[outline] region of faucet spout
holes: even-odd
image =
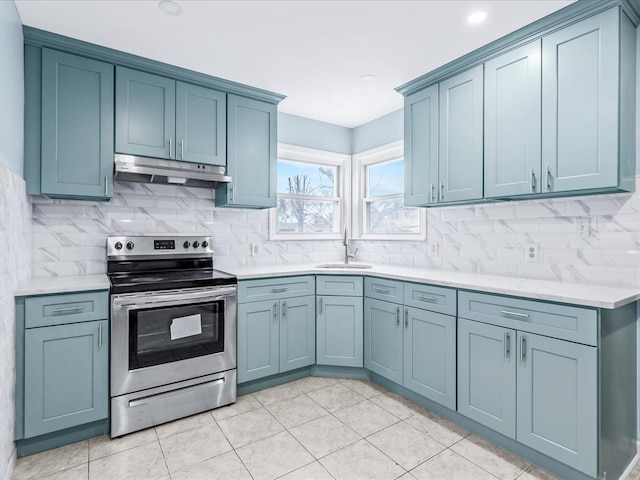
[[[343,237],[343,241],[342,241],[344,248],[344,264],[348,264],[350,259],[354,259],[357,251],[357,249],[355,250],[353,254],[349,253],[349,249],[348,234],[347,226],[345,224],[344,228]]]

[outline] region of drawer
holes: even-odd
[[[404,282],[404,305],[448,315],[455,316],[457,307],[456,302],[456,289],[428,285],[415,283]]]
[[[315,278],[312,274],[308,276],[298,276],[249,280],[243,280],[238,282],[238,302],[243,303],[311,295],[315,295]]]
[[[403,281],[389,280],[381,278],[371,277],[365,277],[365,296],[368,297],[400,304],[403,304]]]
[[[105,319],[109,319],[109,291],[97,291],[29,297],[25,297],[25,328],[30,328],[66,324]]]
[[[460,317],[533,333],[584,344],[598,346],[598,313],[596,309],[547,303],[533,300],[487,294],[460,291],[458,297],[458,316]]]
[[[363,296],[363,276],[333,275],[318,275],[316,278],[316,295],[353,296]]]

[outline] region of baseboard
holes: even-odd
[[[7,471],[5,472],[4,479],[2,480],[11,480],[11,477],[14,469],[17,456],[17,452],[15,447],[15,445],[11,456],[8,463],[7,464]]]
[[[625,470],[619,478],[619,480],[626,480],[630,475],[636,465],[640,459],[640,453],[636,454]],[[640,442],[637,442],[637,446],[639,453],[640,451]]]

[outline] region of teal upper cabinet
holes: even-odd
[[[440,111],[439,174],[439,202],[455,202],[482,199],[483,193],[483,66],[481,65],[461,73],[440,83],[439,87]]]
[[[114,70],[113,65],[48,49],[36,49],[30,48],[25,51],[25,98],[25,175],[28,185],[28,193],[59,197],[68,197],[94,199],[109,199],[113,193],[113,114],[113,98]]]
[[[485,64],[484,107],[484,197],[507,197],[540,192],[541,158],[541,41],[537,41],[511,51],[489,61]]]
[[[255,100],[228,94],[227,103],[227,172],[233,179],[232,183],[216,190],[216,206],[247,208],[270,208],[276,206],[276,196],[277,108],[275,104]]]
[[[116,151],[119,153],[216,165],[226,165],[226,97],[224,93],[198,86],[175,81],[175,80],[118,66],[116,70]]]
[[[623,85],[626,91],[621,90],[621,75],[634,75],[625,71],[631,68],[635,71],[635,55],[630,55],[626,29],[635,30],[626,16],[614,8],[546,36],[542,40],[543,73],[542,78],[542,147],[544,175],[543,191],[548,192],[559,192],[617,187],[634,167],[626,164],[633,158],[620,158],[622,142],[633,142],[633,138],[620,138],[621,122],[634,121],[620,116],[620,104],[633,103],[634,94],[629,85]]]
[[[438,86],[434,85],[405,98],[404,116],[405,132],[404,141],[405,185],[404,204],[410,206],[421,206],[437,202],[438,168],[438,118],[439,113],[438,98]]]

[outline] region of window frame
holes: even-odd
[[[293,233],[282,233],[277,231],[278,225],[278,206],[269,210],[269,240],[337,240],[342,238],[342,226],[351,224],[351,209],[349,204],[351,199],[351,156],[349,155],[286,144],[278,143],[277,154],[277,160],[285,160],[295,162],[338,167],[338,174],[336,179],[337,187],[337,197],[323,197],[309,196],[308,200],[331,201],[338,200],[337,217],[334,221],[334,226],[337,226],[337,232],[323,233],[314,232],[310,233],[297,232]],[[276,191],[277,202],[280,197]]]
[[[397,199],[398,194],[373,197],[366,197],[367,189],[367,183],[366,167],[377,164],[399,159],[404,159],[404,142],[401,140],[365,151],[352,156],[352,175],[353,181],[352,208],[354,221],[352,227],[354,239],[367,240],[412,240],[421,241],[426,239],[426,209],[415,207],[408,207],[418,209],[419,221],[419,233],[390,233],[376,234],[366,233],[365,204],[372,198],[379,200]],[[404,198],[404,193],[400,193],[401,197]]]

